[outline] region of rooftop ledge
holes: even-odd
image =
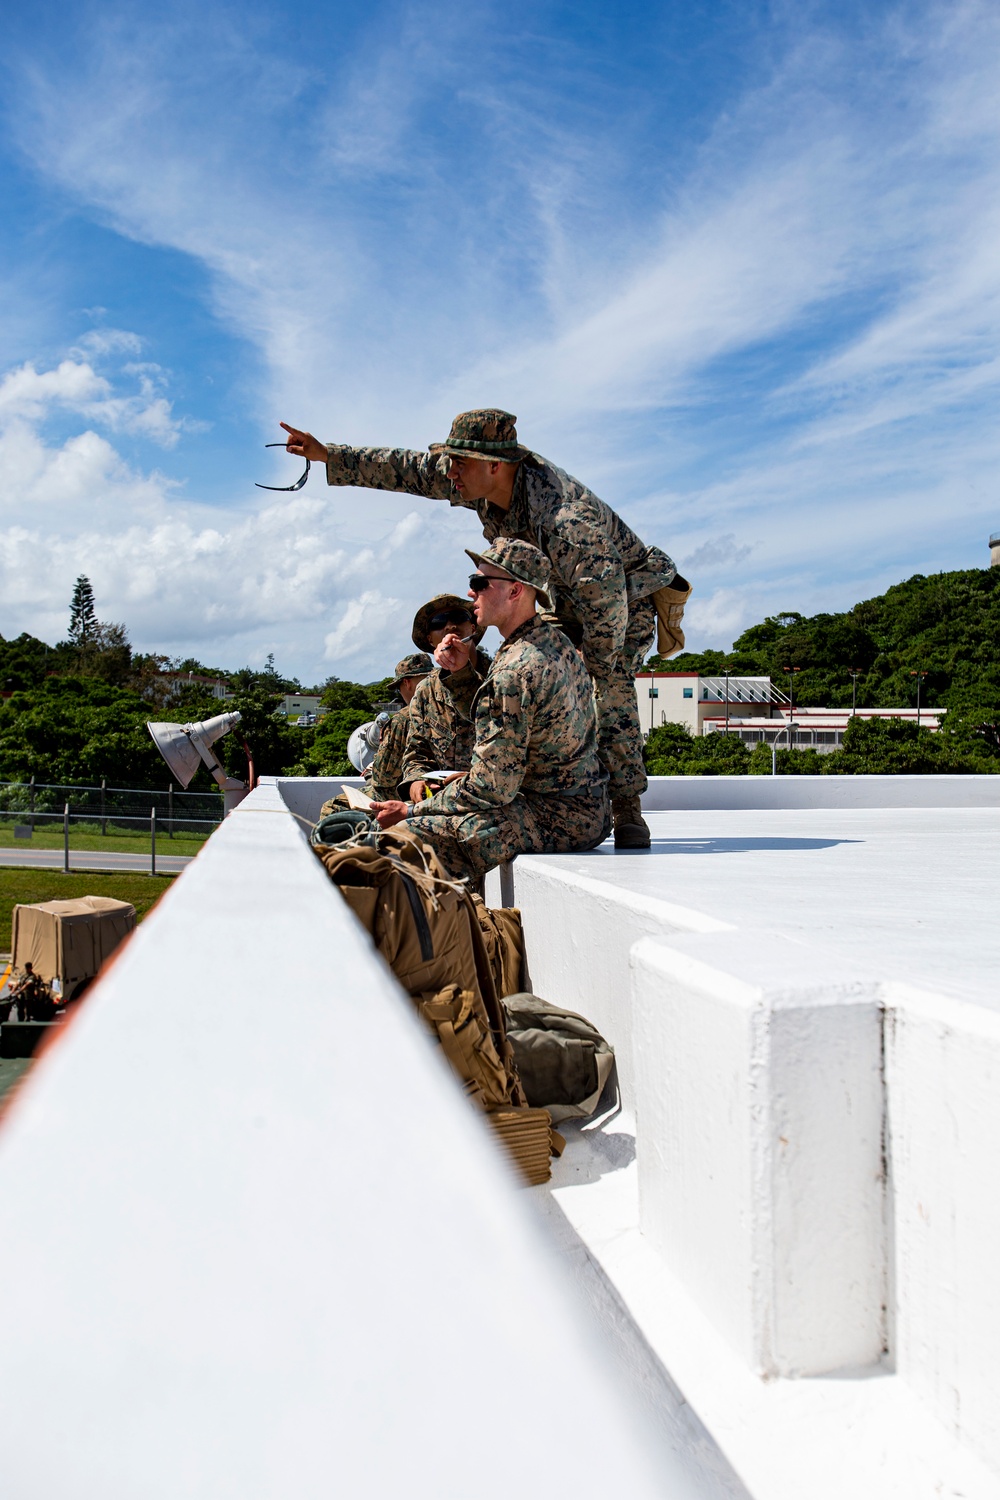
[[[1000,1024],[995,993],[1000,945],[994,918],[1000,777],[656,778],[646,798],[653,849],[519,858],[511,871],[536,992],[588,1014],[617,1047],[623,1110],[574,1130],[549,1188],[520,1189],[308,848],[305,835],[332,783],[283,779],[264,783],[215,834],[105,975],[15,1099],[0,1134],[0,1263],[6,1261],[0,1472],[7,1494],[221,1497],[418,1496],[486,1496],[628,1495],[773,1500],[997,1495],[1000,1484],[1000,1305],[994,1285],[1000,1206],[993,1188],[1000,1137]]]

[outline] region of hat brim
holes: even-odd
[[[418,649],[429,652],[433,652],[429,637],[429,620],[433,614],[450,609],[462,609],[468,612],[472,620],[474,631],[473,640],[477,646],[485,633],[485,627],[479,626],[476,620],[471,601],[456,595],[444,595],[435,597],[420,608],[414,618],[411,633],[411,639]]]
[[[436,454],[443,453],[449,456],[474,459],[487,462],[519,463],[530,455],[530,450],[518,444],[508,451],[498,452],[486,452],[458,446],[444,442],[429,444],[429,452]]]
[[[526,579],[520,578],[502,565],[494,562],[480,554],[474,553],[469,549],[465,549],[467,555],[480,567],[484,561],[490,566],[498,568],[509,576],[510,580],[520,582],[535,591],[537,601],[541,604],[543,609],[550,610],[554,607],[549,593]]]
[[[425,677],[431,675],[431,671],[425,669],[418,672],[410,672],[394,679],[390,686],[393,691],[397,690],[402,682],[416,678]]]

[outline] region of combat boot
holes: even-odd
[[[650,848],[650,831],[642,816],[640,798],[636,796],[623,796],[612,799],[612,811],[614,830],[614,843],[616,848]]]

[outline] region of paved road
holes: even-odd
[[[70,869],[84,871],[134,871],[150,873],[150,857],[148,853],[76,851],[70,850]],[[64,865],[63,851],[58,849],[0,849],[0,868],[12,866],[63,870]],[[174,874],[184,869],[195,856],[161,855],[158,848],[156,859],[157,874]]]

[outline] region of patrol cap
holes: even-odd
[[[552,609],[551,586],[551,566],[543,553],[533,545],[518,538],[496,538],[486,551],[480,554],[466,548],[467,555],[479,566],[486,563],[503,570],[513,579],[527,584],[535,590],[539,601],[544,609]]]
[[[396,676],[390,687],[397,689],[403,679],[428,675],[434,670],[434,663],[426,653],[421,652],[410,654],[397,663],[395,668]]]
[[[420,608],[414,618],[411,639],[424,652],[432,649],[429,637],[430,621],[436,613],[451,611],[461,611],[469,616],[474,632],[474,641],[478,644],[485,632],[485,627],[478,627],[470,599],[450,594],[442,594],[434,597]]]
[[[459,414],[454,420],[448,438],[442,443],[430,444],[430,452],[484,460],[518,463],[531,452],[517,441],[516,416],[498,409],[478,409]]]

